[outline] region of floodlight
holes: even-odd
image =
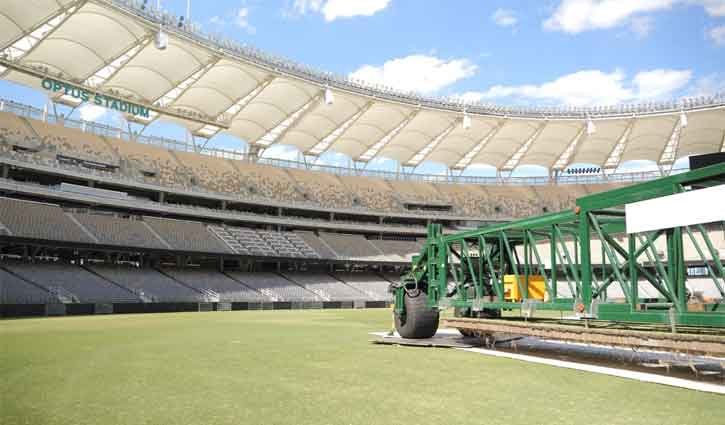
[[[159,28],[158,32],[156,33],[155,40],[155,45],[157,49],[161,50],[165,50],[168,46],[169,38],[168,40],[168,35],[164,32],[163,32],[162,28]]]
[[[597,132],[596,127],[591,117],[588,117],[586,127],[587,135],[591,135]]]
[[[465,111],[462,120],[462,126],[464,130],[467,130],[471,128],[471,119],[470,117]]]
[[[325,104],[330,105],[334,103],[334,97],[333,93],[329,87],[326,87],[324,95],[324,98]]]

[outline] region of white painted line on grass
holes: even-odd
[[[614,368],[546,358],[479,348],[455,348],[460,350],[492,356],[517,360],[546,365],[590,372],[609,375],[627,379],[632,379],[644,382],[653,383],[688,389],[725,395],[725,386],[711,383],[693,381],[685,379]]]

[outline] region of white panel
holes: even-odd
[[[633,203],[625,205],[627,233],[636,233],[697,224],[725,221],[725,184],[711,187]]]

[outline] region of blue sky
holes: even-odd
[[[405,0],[191,0],[191,19],[209,33],[216,33],[325,70],[433,96],[461,96],[466,100],[515,105],[585,105],[623,103],[711,93],[725,90],[725,0],[621,0],[461,1]],[[26,90],[0,81],[0,96],[29,99],[38,104],[45,102],[42,93],[28,95]],[[164,0],[161,7],[177,14],[185,14],[186,0]],[[160,124],[150,131],[163,135],[184,138],[184,130]],[[294,151],[286,146],[270,149],[268,155],[294,157]],[[230,137],[220,137],[211,144],[237,148],[240,142]],[[344,164],[344,157],[329,155],[324,161]],[[440,166],[425,164],[420,171],[440,172]],[[99,119],[117,121],[110,113]],[[376,166],[391,167],[390,163],[379,162]],[[489,169],[470,172],[488,174]]]

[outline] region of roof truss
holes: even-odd
[[[420,111],[420,109],[415,109],[394,128],[365,152],[356,160],[362,162],[366,162],[372,160],[380,151],[382,149],[407,125],[415,118]]]
[[[307,153],[317,156],[320,155],[329,149],[334,142],[349,128],[354,124],[371,108],[374,103],[373,101],[368,101],[361,109],[322,139],[322,140],[312,147]]]

